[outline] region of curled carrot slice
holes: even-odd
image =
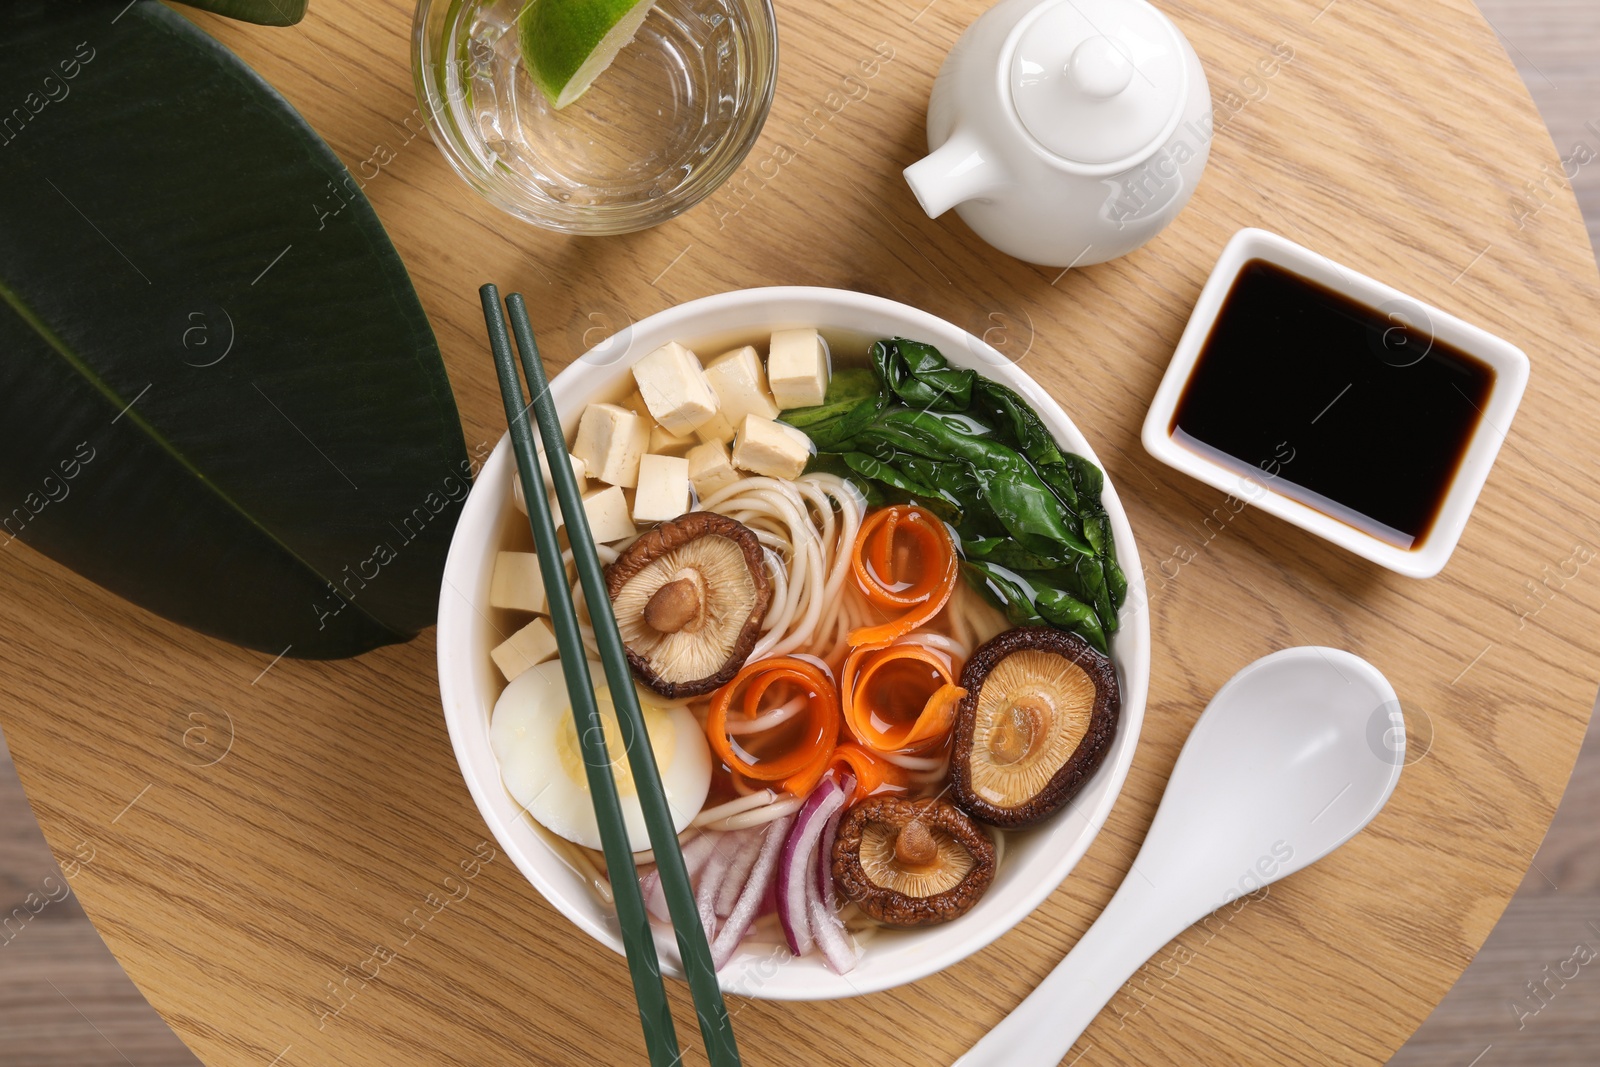
[[[748,664],[714,696],[705,725],[711,748],[730,770],[750,780],[778,783],[789,792],[806,793],[820,781],[837,740],[840,715],[838,690],[825,671],[809,661],[791,657],[779,657]],[[752,719],[762,711],[762,699],[775,687],[798,690],[806,703],[798,722],[790,719],[780,727],[754,735],[744,735],[737,743],[727,730],[728,713],[738,698],[740,713]]]
[[[807,796],[815,789],[831,766],[837,749],[831,745],[827,748],[818,750],[815,759],[800,771],[783,779],[779,786],[786,792],[795,796]]]
[[[967,690],[955,684],[950,659],[929,647],[915,644],[898,644],[885,647],[862,647],[852,650],[841,675],[844,717],[848,730],[861,744],[879,753],[924,748],[947,739],[954,722],[956,709]]]
[[[871,750],[853,742],[846,742],[837,747],[830,758],[828,765],[829,769],[837,768],[852,774],[855,784],[851,796],[847,798],[847,806],[878,792],[902,792],[908,787],[909,774],[906,769],[885,759]]]
[[[851,567],[857,583],[873,605],[902,614],[881,625],[857,628],[848,635],[851,646],[882,645],[925,624],[939,612],[952,595],[960,566],[953,542],[943,523],[934,514],[916,505],[902,504],[877,509],[863,522],[852,548]]]

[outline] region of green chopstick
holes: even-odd
[[[569,463],[565,437],[549,388],[521,294],[513,293],[505,301],[557,496],[561,506],[600,656],[610,687],[632,773],[711,1067],[739,1067],[741,1060],[716,973],[640,707],[631,672],[581,498]]]
[[[539,464],[496,286],[488,283],[479,290],[509,428],[545,588],[552,627],[556,637],[584,761],[587,780],[602,839],[603,850],[651,1067],[675,1067],[681,1059],[671,1012],[662,981],[655,946],[612,773],[594,689]],[[586,525],[575,528],[568,512],[569,532],[575,544],[588,533]],[[551,463],[552,470],[562,468],[571,484],[570,464]],[[580,505],[576,517],[580,524],[585,518]],[[631,683],[623,688],[633,696]]]

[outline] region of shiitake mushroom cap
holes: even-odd
[[[605,571],[607,588],[633,673],[644,686],[673,700],[710,693],[729,682],[749,658],[770,605],[772,591],[762,547],[754,532],[734,519],[712,512],[696,511],[664,522],[635,539]]]
[[[875,920],[895,927],[920,927],[951,921],[972,908],[991,884],[995,870],[995,846],[985,831],[954,806],[944,800],[884,795],[869,797],[851,808],[840,823],[830,863],[837,890]]]
[[[956,711],[951,768],[951,792],[958,806],[975,818],[998,828],[1015,829],[1037,824],[1064,806],[1099,767],[1114,740],[1122,702],[1113,662],[1074,634],[1050,627],[1028,627],[1003,632],[976,650],[965,666],[959,684],[968,691]],[[1009,692],[1003,687],[1030,686],[1026,692]]]

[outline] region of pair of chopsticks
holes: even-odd
[[[616,788],[592,681],[528,417],[530,405],[536,417],[617,716],[711,1067],[737,1067],[741,1062],[694,897],[582,501],[569,463],[565,440],[521,294],[513,293],[505,301],[532,404],[525,404],[496,285],[481,286],[481,300],[558,649],[583,754],[589,789],[602,837],[605,858],[651,1066],[675,1067],[682,1058]]]

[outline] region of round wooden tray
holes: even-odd
[[[1472,958],[1518,884],[1561,796],[1594,700],[1600,611],[1586,571],[1596,513],[1591,472],[1600,284],[1572,194],[1545,182],[1558,157],[1513,68],[1469,0],[1246,0],[1164,3],[1203,58],[1218,112],[1209,170],[1190,207],[1158,240],[1125,259],[1068,273],[1028,266],[990,250],[954,219],[926,220],[898,173],[922,154],[924,101],[945,51],[986,5],[980,0],[779,0],[783,55],[776,103],[760,142],[733,181],[689,215],[647,233],[598,241],[564,238],[511,221],[471,195],[420,131],[409,67],[410,10],[398,0],[321,0],[300,28],[263,29],[195,16],[295,103],[360,178],[411,270],[444,349],[472,451],[482,455],[504,430],[475,290],[484,279],[525,293],[553,364],[636,318],[693,297],[738,287],[791,283],[859,288],[918,305],[985,336],[1052,390],[1095,444],[1125,500],[1147,565],[1156,656],[1144,738],[1119,805],[1083,863],[1041,909],[993,946],[941,975],[897,991],[829,1005],[734,1001],[740,1041],[750,1064],[948,1063],[1013,1007],[1089,925],[1129,866],[1185,733],[1215,688],[1246,662],[1283,646],[1312,643],[1349,647],[1387,672],[1408,710],[1416,759],[1373,826],[1327,860],[1189,931],[1134,978],[1073,1051],[1084,1063],[1366,1063],[1384,1060],[1418,1025]],[[438,707],[431,635],[348,662],[273,661],[170,626],[19,546],[1,554],[4,730],[49,841],[107,942],[159,1011],[207,1063],[244,1066],[643,1063],[642,1042],[624,966],[557,916],[494,848],[460,780]],[[1141,418],[1207,272],[1229,235],[1247,224],[1268,227],[1512,340],[1535,364],[1524,404],[1455,558],[1436,580],[1396,577],[1152,462],[1137,444]],[[689,997],[674,983],[681,1035],[694,1045]],[[1517,206],[1528,182],[1543,183],[1543,210]]]

